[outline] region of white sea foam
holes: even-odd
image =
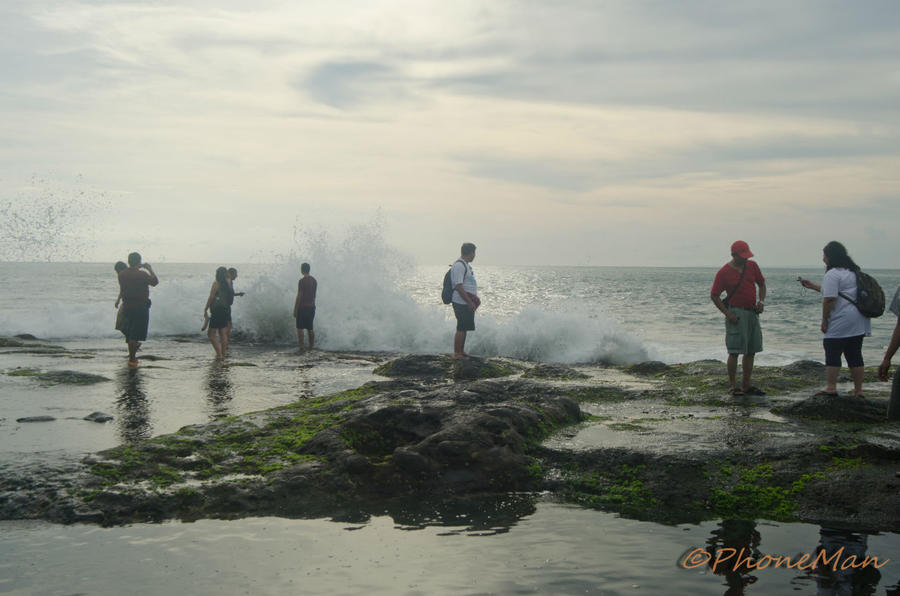
[[[236,298],[233,313],[235,329],[253,341],[283,344],[297,342],[292,312],[301,262],[311,262],[313,275],[318,281],[316,328],[317,347],[330,350],[388,351],[416,353],[450,353],[455,325],[451,309],[438,301],[441,279],[434,279],[434,304],[421,304],[401,285],[417,271],[411,259],[386,244],[379,221],[351,229],[344,239],[335,242],[325,233],[301,233],[294,249],[276,259],[278,263],[255,275],[240,274],[236,287],[247,295]],[[485,307],[476,317],[477,330],[469,335],[467,350],[473,354],[565,363],[628,363],[647,359],[647,351],[640,340],[597,313],[553,312],[529,305],[512,317],[494,318]],[[109,290],[102,303],[96,301],[78,304],[46,303],[16,308],[16,313],[0,313],[0,336],[28,333],[47,338],[119,337],[113,329],[115,282],[112,272],[103,270],[103,279],[109,278]],[[203,306],[213,280],[214,265],[203,275],[197,267],[179,277],[161,275],[161,284],[152,290],[150,336],[200,336]]]

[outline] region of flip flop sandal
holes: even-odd
[[[743,390],[736,388],[732,388],[730,391],[730,395],[737,397],[744,396],[745,396],[745,392]]]
[[[837,397],[840,395],[836,392],[832,392],[820,391],[814,394],[813,393],[813,397],[823,396],[824,397]]]
[[[766,392],[762,390],[755,386],[751,386],[743,392],[747,395],[758,396],[762,396],[766,395]]]

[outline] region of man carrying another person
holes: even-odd
[[[757,264],[749,259],[753,254],[745,241],[735,241],[731,247],[732,260],[724,265],[717,273],[711,291],[711,299],[719,310],[726,318],[726,346],[728,353],[727,367],[731,394],[735,396],[752,395],[765,395],[763,391],[751,384],[751,378],[755,354],[763,350],[762,335],[758,315],[763,312],[766,293],[765,280]],[[738,388],[736,379],[737,367],[737,358],[738,354],[743,354],[742,365],[742,384]],[[756,290],[759,286],[759,300],[756,299]],[[720,297],[723,292],[727,292],[725,300]]]
[[[141,262],[141,254],[134,252],[128,255],[128,268],[119,272],[118,278],[123,305],[123,317],[121,330],[124,334],[127,342],[129,355],[129,366],[137,366],[137,360],[136,353],[140,347],[142,341],[146,341],[149,322],[149,311],[151,304],[149,296],[149,287],[158,285],[159,281],[150,264]]]

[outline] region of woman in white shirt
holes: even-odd
[[[846,249],[840,242],[832,241],[823,248],[823,261],[826,266],[826,273],[821,286],[808,280],[801,280],[802,286],[822,292],[823,298],[821,329],[824,335],[823,345],[825,350],[826,378],[826,388],[816,395],[837,396],[837,382],[841,364],[841,355],[845,358],[853,380],[855,397],[863,397],[862,384],[864,373],[864,364],[862,354],[863,337],[871,335],[871,320],[859,312],[854,303],[857,298],[856,272],[859,268],[848,254]]]

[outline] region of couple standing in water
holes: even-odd
[[[243,292],[234,292],[233,283],[237,276],[237,270],[233,268],[218,267],[215,273],[215,280],[212,285],[203,313],[204,323],[201,330],[208,329],[207,334],[215,351],[217,360],[226,358],[232,325],[231,307],[236,296],[244,296]]]
[[[231,308],[235,296],[243,296],[244,292],[234,292],[233,283],[237,276],[237,269],[220,267],[216,271],[215,277],[204,310],[204,324],[202,329],[208,328],[207,334],[215,351],[217,360],[226,358],[232,325]],[[313,328],[317,282],[310,274],[310,263],[302,263],[301,268],[302,277],[298,282],[298,288],[293,310],[300,349],[304,350],[304,330],[306,330],[309,340],[309,348],[313,350],[315,337]]]

